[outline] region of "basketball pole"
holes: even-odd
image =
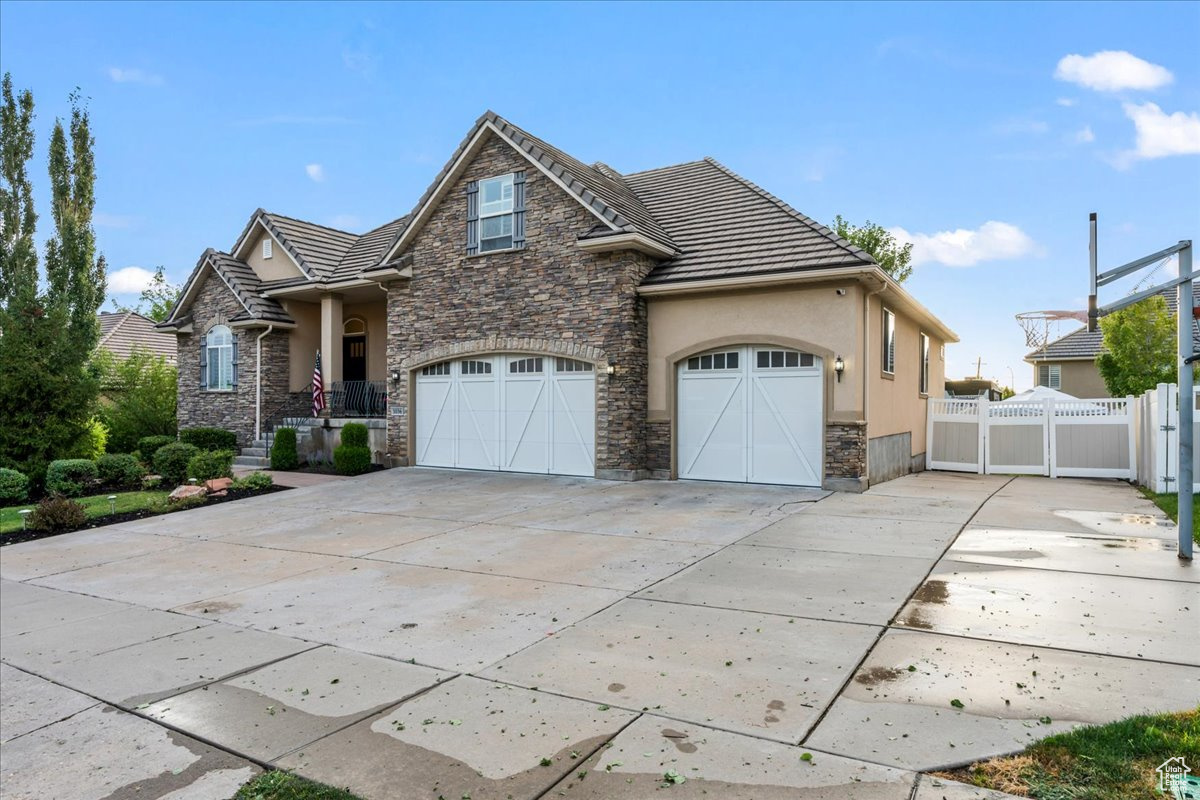
[[[1195,400],[1193,394],[1193,369],[1192,365],[1194,312],[1191,241],[1180,241],[1182,247],[1178,253],[1178,276],[1182,280],[1177,289],[1179,422],[1178,513],[1178,558],[1186,560],[1193,560],[1193,433]]]

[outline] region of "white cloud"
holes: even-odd
[[[322,165],[318,163],[314,163],[306,165],[305,170],[309,178],[318,183],[323,182],[325,178],[324,170]]]
[[[959,229],[931,234],[911,233],[902,228],[892,228],[890,232],[899,240],[914,244],[912,264],[937,263],[953,267],[968,267],[986,261],[1013,259],[1035,254],[1038,248],[1035,242],[1017,226],[999,221],[988,221],[975,230]]]
[[[1133,121],[1136,129],[1136,148],[1118,155],[1115,163],[1120,167],[1128,167],[1134,160],[1162,158],[1175,155],[1200,154],[1200,114],[1179,111],[1168,115],[1156,104],[1148,102],[1143,104],[1126,103],[1123,107],[1127,117]]]
[[[112,293],[120,294],[139,293],[147,287],[154,276],[154,272],[137,266],[129,266],[108,274],[108,290]]]
[[[1065,56],[1059,61],[1054,76],[1059,80],[1070,82],[1098,91],[1118,91],[1126,89],[1145,90],[1156,89],[1171,83],[1175,76],[1164,67],[1143,60],[1126,51],[1101,51],[1089,56],[1074,54]]]
[[[162,76],[144,71],[136,68],[109,67],[108,72],[110,79],[117,83],[133,83],[151,86],[161,86],[166,82]]]
[[[1077,104],[1077,100],[1073,98],[1058,98],[1056,101],[1057,105],[1064,107],[1072,107]]]
[[[1095,136],[1089,124],[1074,134],[1074,141],[1081,144],[1086,143],[1090,143],[1095,141]]]

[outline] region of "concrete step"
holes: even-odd
[[[261,469],[270,467],[270,462],[269,458],[254,456],[241,455],[234,458],[233,466],[238,467],[245,467]]]
[[[248,447],[243,447],[239,453],[243,456],[265,457],[268,455],[265,444]]]

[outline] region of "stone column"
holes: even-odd
[[[333,382],[342,380],[342,363],[343,304],[341,294],[326,293],[321,295],[321,333],[320,342],[322,362],[322,377],[326,390],[331,389]]]

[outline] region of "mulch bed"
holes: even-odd
[[[0,535],[0,547],[47,538],[77,531],[103,527],[150,517],[214,505],[287,490],[292,487],[272,486],[261,490],[226,490],[224,494],[208,497],[202,504],[189,504],[153,510],[148,509],[110,514],[89,520],[82,527],[68,530],[39,531],[27,530]]]
[[[332,463],[319,463],[317,464],[305,464],[300,466],[293,470],[287,470],[290,472],[331,475],[339,475]],[[368,474],[385,470],[387,468],[381,465],[376,464],[372,464],[365,474]]]

